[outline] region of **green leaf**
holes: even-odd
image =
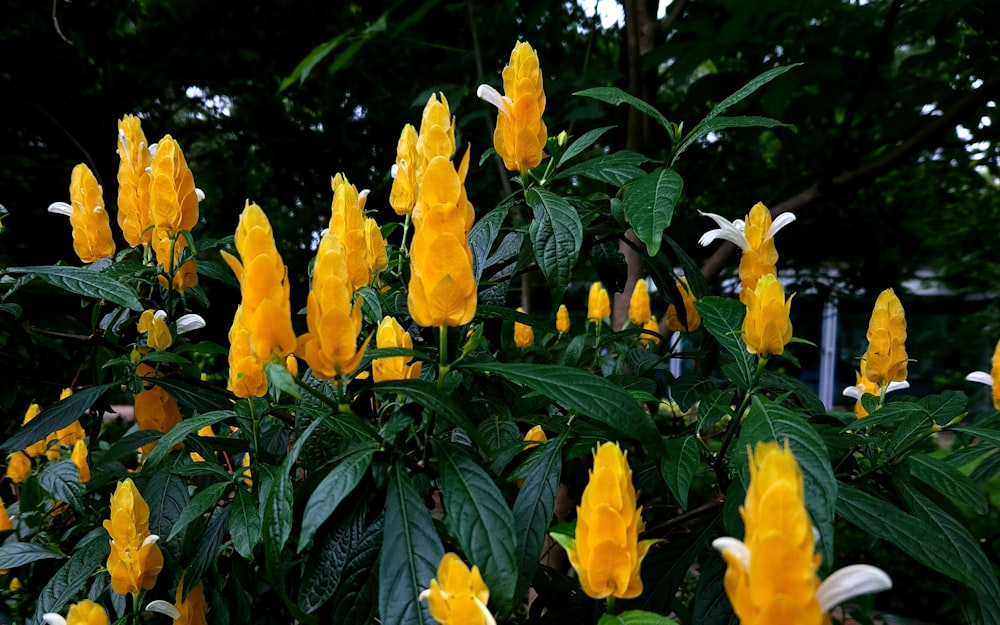
[[[968,436],[979,439],[984,444],[984,448],[989,447],[1000,447],[1000,431],[986,428],[970,427],[953,428],[953,431],[962,433]]]
[[[48,435],[71,424],[90,409],[92,405],[110,389],[118,384],[105,384],[78,391],[54,405],[44,410],[27,424],[22,426],[9,438],[0,445],[0,452],[11,453],[22,450],[35,442],[44,440]]]
[[[269,390],[276,389],[296,399],[301,399],[301,393],[294,378],[283,363],[272,362],[265,363],[264,370],[267,378]]]
[[[597,625],[677,625],[675,621],[669,618],[656,613],[638,610],[629,610],[621,613],[612,615],[607,613],[603,614],[599,620]]]
[[[202,489],[188,502],[180,516],[174,524],[164,542],[169,542],[182,531],[194,520],[200,517],[206,512],[217,504],[222,497],[230,482],[218,482]]]
[[[79,469],[68,457],[44,463],[38,475],[39,484],[52,498],[67,503],[77,510],[81,509],[80,495],[82,487],[79,481]]]
[[[476,221],[469,233],[468,239],[473,258],[473,270],[476,282],[480,281],[485,264],[494,243],[509,212],[509,206],[506,202],[497,207]]]
[[[933,522],[912,516],[881,499],[841,483],[839,488],[837,510],[847,521],[877,538],[888,541],[925,566],[963,583],[978,591],[989,592],[989,581],[981,579],[969,565],[983,555],[981,549],[967,533],[956,521],[949,523],[943,519],[948,515],[936,515]],[[925,513],[930,514],[925,504],[915,501]],[[950,533],[942,534],[941,529],[947,526]]]
[[[649,104],[635,97],[616,87],[597,87],[575,92],[573,95],[593,98],[616,106],[622,103],[626,103],[656,120],[667,132],[670,136],[674,136],[674,127],[659,111]]]
[[[966,408],[968,398],[964,393],[957,391],[945,391],[941,393],[925,397],[918,402],[927,412],[931,419],[938,425],[944,425],[962,415]]]
[[[694,372],[689,372],[683,374],[670,384],[670,389],[671,397],[675,400],[682,411],[686,412],[697,403],[709,392],[715,389],[714,383],[710,378],[706,378]]]
[[[55,286],[75,294],[94,299],[102,299],[140,313],[144,309],[139,300],[137,291],[128,284],[117,279],[89,269],[66,266],[32,266],[3,269],[4,273],[12,274],[27,273],[33,274]]]
[[[721,102],[711,111],[706,116],[691,132],[695,133],[698,127],[708,123],[723,112],[733,105],[741,101],[753,93],[762,86],[793,68],[802,64],[797,63],[791,65],[773,68],[764,72],[753,79]]]
[[[640,573],[645,584],[640,608],[660,613],[669,613],[677,594],[678,589],[688,574],[697,556],[717,534],[716,528],[722,515],[717,511],[703,522],[696,525],[684,536],[684,540],[671,540],[659,544],[648,553],[642,564]]]
[[[688,435],[681,438],[666,439],[665,444],[666,453],[660,459],[660,470],[665,482],[681,508],[687,508],[688,492],[694,476],[701,463],[698,441],[692,436]]]
[[[529,461],[529,467],[513,507],[515,533],[518,538],[516,551],[519,576],[515,597],[520,598],[526,592],[532,581],[543,550],[548,528],[554,511],[562,467],[562,447],[565,441],[565,434],[557,439],[546,441],[533,451]]]
[[[150,533],[163,537],[170,533],[174,524],[186,508],[189,501],[188,491],[184,480],[165,471],[161,471],[155,474],[146,484],[141,493],[149,508],[149,527]]]
[[[716,133],[729,128],[738,128],[757,127],[761,128],[786,127],[796,131],[796,127],[768,117],[750,116],[739,116],[735,117],[718,117],[704,121],[696,126],[692,131],[682,142],[671,159],[671,166],[675,163],[682,152],[702,138],[711,133]]]
[[[292,511],[294,501],[292,483],[287,471],[281,469],[275,477],[265,503],[263,523],[263,534],[265,549],[273,563],[278,563],[281,559],[281,553],[290,534],[293,520]]]
[[[648,445],[661,446],[661,439],[650,417],[626,391],[605,379],[578,369],[554,365],[541,365],[518,363],[492,363],[464,363],[458,366],[468,369],[498,375],[515,383],[524,385],[562,405],[600,422],[623,434]]]
[[[563,170],[554,176],[553,180],[581,177],[587,178],[614,185],[619,187],[634,179],[644,176],[646,172],[637,166],[649,160],[643,156],[633,152],[625,151],[620,151],[593,158]]]
[[[670,225],[675,207],[681,196],[684,181],[674,169],[660,168],[653,172],[628,184],[625,188],[624,203],[624,210],[630,224],[638,237],[646,246],[649,256],[655,256],[659,251],[664,230]]]
[[[216,562],[217,555],[226,545],[225,537],[228,524],[229,507],[220,507],[215,509],[202,536],[193,552],[190,562],[184,572],[185,585],[189,588],[193,588],[202,578],[204,574],[212,564]]]
[[[733,396],[732,390],[714,390],[709,392],[702,398],[698,408],[698,414],[697,433],[703,433],[708,431],[714,426],[725,416],[733,410],[731,407]]]
[[[583,227],[576,209],[561,197],[547,190],[534,187],[527,191],[526,196],[527,203],[534,211],[534,218],[529,230],[536,260],[550,288],[554,305],[558,305],[569,282],[581,248],[583,239]]]
[[[925,454],[909,456],[910,471],[912,475],[929,486],[957,503],[968,506],[974,510],[977,514],[984,515],[988,512],[988,502],[982,490],[967,476],[957,469],[952,467],[941,460]]]
[[[262,533],[260,516],[254,497],[243,488],[236,488],[231,506],[231,511],[229,517],[229,530],[233,545],[237,552],[247,560],[253,560],[253,548],[260,542]]]
[[[159,442],[146,459],[143,470],[153,468],[167,455],[172,447],[181,442],[188,436],[207,426],[212,426],[224,420],[235,416],[235,412],[228,410],[221,410],[211,412],[195,417],[184,419],[167,433],[161,437]]]
[[[340,625],[368,625],[372,622],[378,603],[377,595],[379,576],[375,573],[378,569],[379,560],[383,539],[384,518],[380,517],[368,527],[359,541],[353,546],[341,573],[340,580],[335,592],[327,604],[331,610],[328,622]]]
[[[347,29],[329,41],[318,45],[305,57],[287,77],[283,79],[279,87],[279,94],[285,90],[295,82],[298,81],[300,85],[307,79],[314,67],[339,46],[342,40],[354,33],[353,29]]]
[[[39,560],[48,559],[63,559],[67,557],[64,554],[53,551],[43,546],[30,543],[16,542],[10,542],[0,547],[0,569],[10,569],[22,566]]]
[[[743,390],[749,390],[756,368],[756,358],[747,352],[742,336],[742,326],[746,312],[744,305],[735,299],[712,296],[707,296],[699,299],[695,304],[704,326],[734,358],[739,372],[738,379],[734,380]]]
[[[155,430],[137,430],[123,437],[110,446],[107,450],[100,452],[96,449],[91,451],[99,461],[95,467],[99,469],[99,465],[116,461],[126,457],[130,457],[134,459],[139,448],[162,437],[162,433]]]
[[[500,615],[509,614],[512,609],[518,576],[516,548],[518,543],[514,527],[514,517],[498,487],[478,462],[470,458],[459,448],[443,443],[437,449],[446,525],[471,563],[479,566],[484,580]]]
[[[307,502],[303,516],[297,551],[301,553],[309,544],[317,530],[336,510],[340,504],[358,485],[370,466],[375,449],[369,447],[360,449],[337,462],[330,471],[314,489]]]
[[[43,623],[41,616],[46,613],[62,612],[69,602],[76,599],[86,586],[89,579],[105,562],[110,551],[110,545],[105,531],[101,527],[90,534],[85,539],[89,538],[52,577],[39,593],[32,623],[39,625]]]
[[[702,625],[738,625],[739,621],[734,614],[724,586],[724,581],[727,565],[721,557],[714,554],[707,561],[702,563],[692,607],[692,622]]]
[[[316,612],[335,592],[351,551],[361,539],[364,531],[364,508],[358,508],[353,513],[342,518],[318,540],[315,548],[311,551],[305,567],[298,602],[299,607],[306,613]]]
[[[429,586],[430,580],[436,577],[436,570],[446,551],[434,528],[433,522],[421,496],[416,491],[402,464],[396,464],[390,472],[385,511],[385,524],[379,569],[378,605],[381,622],[402,625],[430,625],[434,622],[427,611],[426,602],[419,601],[419,594]]]
[[[802,471],[805,490],[806,504],[814,524],[820,532],[823,561],[829,563],[833,562],[833,523],[837,499],[838,486],[824,441],[804,416],[755,395],[748,414],[744,419],[739,440],[732,459],[738,466],[744,485],[749,485],[749,474],[747,448],[753,448],[758,442],[775,441],[780,445],[787,441]]]
[[[592,145],[603,135],[607,132],[615,128],[615,126],[605,126],[607,127],[598,128],[587,132],[570,144],[560,158],[556,166],[557,168],[584,151]]]
[[[371,391],[394,393],[415,401],[426,408],[433,411],[454,427],[462,429],[476,444],[482,447],[487,447],[483,438],[477,427],[467,417],[464,410],[453,400],[449,394],[437,388],[435,384],[421,380],[400,380],[402,381],[380,382],[369,387]]]
[[[190,363],[190,361],[179,354],[171,352],[166,352],[154,351],[146,354],[141,358],[141,362],[146,363],[154,363],[165,362],[185,365]]]

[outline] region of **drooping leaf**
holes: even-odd
[[[667,132],[670,136],[674,136],[674,126],[659,111],[649,104],[616,87],[596,87],[574,92],[573,95],[593,98],[616,106],[620,104],[625,103],[650,116],[658,122]]]
[[[53,612],[60,614],[70,601],[75,600],[93,574],[104,564],[111,550],[106,531],[99,527],[84,538],[85,542],[53,576],[45,585],[39,594],[31,622],[35,625],[42,625],[42,614]]]
[[[0,569],[11,569],[40,560],[47,559],[65,559],[66,555],[54,551],[41,545],[31,543],[17,542],[10,542],[0,546]]]
[[[302,520],[302,527],[300,531],[297,551],[301,553],[309,544],[317,530],[333,513],[344,499],[355,489],[370,466],[374,450],[371,446],[360,449],[337,462],[330,471],[312,492],[306,505]]]
[[[149,525],[150,533],[163,537],[169,535],[174,525],[187,506],[189,499],[187,487],[183,479],[166,471],[159,471],[141,488],[141,493],[149,508]]]
[[[231,511],[229,517],[229,529],[234,548],[242,556],[248,560],[252,560],[254,547],[260,542],[262,535],[261,520],[256,503],[252,495],[243,488],[236,488],[231,506]]]
[[[215,508],[204,532],[201,536],[197,546],[194,551],[192,558],[184,573],[185,585],[190,584],[187,588],[192,588],[200,581],[207,570],[216,560],[218,554],[226,544],[225,538],[230,508],[226,507]]]
[[[363,509],[359,509],[344,517],[319,539],[315,548],[311,551],[306,565],[298,600],[299,607],[306,613],[314,613],[334,595],[351,551],[361,539],[365,530]]]
[[[96,299],[102,299],[140,313],[143,309],[136,291],[129,283],[90,269],[67,266],[29,266],[3,269],[6,274],[33,274],[53,285],[80,296]]]
[[[649,256],[655,256],[659,251],[664,230],[670,225],[675,207],[681,196],[683,188],[683,180],[675,170],[667,168],[659,168],[651,173],[631,182],[625,187],[624,210],[630,224],[638,237],[646,246]]]
[[[695,305],[704,326],[734,358],[738,373],[738,378],[734,380],[743,390],[748,390],[753,378],[756,366],[756,358],[746,351],[746,346],[741,336],[743,322],[746,313],[745,308],[738,300],[713,296],[699,298]]]
[[[68,457],[44,463],[38,475],[39,484],[52,498],[67,503],[75,509],[81,509],[80,494],[82,489],[79,479],[79,469]]]
[[[555,175],[552,179],[571,179],[575,177],[582,177],[592,179],[619,187],[646,174],[639,166],[648,160],[642,155],[632,152],[622,150],[593,158],[568,168]]]
[[[54,405],[44,410],[36,416],[27,424],[22,426],[9,438],[0,445],[0,451],[8,454],[22,450],[34,443],[45,439],[48,435],[73,423],[110,389],[118,384],[106,384],[78,391]]]
[[[912,475],[940,493],[956,502],[971,507],[977,514],[984,515],[988,510],[988,502],[980,487],[967,476],[957,469],[950,466],[942,460],[926,454],[914,454],[909,456],[910,471]]]
[[[517,539],[517,560],[519,576],[515,598],[520,598],[527,590],[534,576],[544,545],[546,535],[554,511],[562,467],[562,448],[566,435],[547,441],[534,451],[523,483],[515,501],[513,509],[515,532]]]
[[[588,131],[570,144],[560,158],[556,166],[557,168],[571,159],[584,151],[596,142],[605,133],[615,128],[615,126],[607,126]]]
[[[688,435],[681,438],[666,439],[665,444],[666,452],[660,459],[660,469],[665,482],[681,508],[687,508],[688,492],[694,476],[701,462],[699,447],[698,443],[693,436]]]
[[[526,201],[534,211],[534,217],[529,230],[536,260],[551,290],[553,303],[558,305],[569,282],[581,248],[583,239],[583,227],[576,209],[561,197],[545,189],[531,188],[526,194]]]

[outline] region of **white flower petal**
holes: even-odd
[[[56,613],[45,613],[42,618],[49,625],[66,625],[66,621],[64,617]]]
[[[708,217],[715,221],[719,228],[706,232],[699,240],[699,245],[706,246],[718,239],[730,241],[745,251],[749,249],[749,245],[744,234],[742,221],[731,222],[720,215],[698,211],[702,215]]]
[[[157,150],[158,144],[159,143],[154,143],[149,146],[149,150],[151,158],[156,156],[155,155]]]
[[[845,567],[833,573],[822,582],[816,593],[816,597],[822,611],[826,612],[845,601],[860,595],[883,591],[892,588],[892,582],[888,574],[876,567],[862,564],[858,564]]]
[[[72,207],[68,203],[64,202],[55,202],[50,204],[47,210],[50,212],[60,214],[69,217],[72,215]]]
[[[483,613],[486,625],[496,625],[495,619],[486,606],[478,597],[474,597],[474,601],[479,607]]]
[[[142,543],[142,547],[153,543],[157,543],[159,539],[159,535],[150,534],[152,535],[147,536]]]
[[[204,318],[196,314],[185,314],[177,320],[177,334],[183,334],[193,330],[204,328],[206,325]]]
[[[173,604],[163,600],[156,600],[148,603],[145,609],[152,612],[163,614],[175,620],[180,618],[181,614]]]
[[[715,549],[721,553],[729,553],[737,558],[737,559],[745,569],[749,569],[750,565],[751,553],[749,548],[741,541],[732,537],[721,537],[713,540],[712,545]]]
[[[862,389],[857,386],[850,386],[844,388],[842,392],[843,396],[856,400],[860,400],[863,395]]]
[[[496,89],[491,86],[486,84],[481,84],[477,89],[477,97],[494,106],[503,114],[511,115],[513,105],[509,98],[502,96]]]
[[[992,377],[989,373],[981,371],[977,371],[971,373],[967,375],[965,379],[968,381],[981,383],[989,386],[993,386],[993,381]]]
[[[905,381],[899,382],[894,381],[889,383],[886,389],[886,393],[894,392],[894,391],[906,389],[910,387],[909,383]]]
[[[198,202],[204,201],[205,197],[205,193],[199,188],[195,188],[195,192]]]
[[[795,221],[796,218],[794,214],[790,212],[785,212],[772,221],[772,225],[769,229],[765,238],[771,238],[780,230],[789,224]]]
[[[165,320],[167,319],[167,315],[165,311],[161,310],[157,310],[154,314],[154,319],[161,319]]]
[[[391,178],[395,179],[398,175],[399,167],[397,164],[393,164],[390,170],[390,172]],[[404,165],[405,167],[405,161],[401,161]]]

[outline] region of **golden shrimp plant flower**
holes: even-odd
[[[906,322],[904,310],[899,299],[891,288],[882,292],[878,297],[871,316],[867,333],[868,348],[861,360],[861,376],[880,387],[893,382],[902,382],[906,380],[908,357],[905,349],[906,331]]]
[[[8,456],[5,474],[15,484],[23,483],[31,474],[32,464],[30,457],[25,452],[19,451]]]
[[[172,288],[178,291],[183,291],[198,284],[197,261],[193,257],[181,263],[183,253],[187,246],[186,237],[180,236],[173,237],[168,230],[153,228],[151,238],[151,243],[157,264],[164,272],[158,276],[158,280],[163,288]],[[168,281],[167,274],[173,271],[173,281]]]
[[[156,145],[155,152],[151,159],[150,172],[149,212],[151,222],[155,228],[168,232],[174,238],[180,231],[189,231],[197,224],[199,217],[199,191],[195,186],[193,175],[179,145],[170,135],[166,135]]]
[[[639,279],[636,283],[630,298],[628,313],[630,322],[635,326],[640,327],[644,326],[651,316],[650,306],[650,302],[647,283],[645,279]]]
[[[856,370],[856,385],[843,388],[842,395],[856,400],[854,411],[857,418],[864,418],[869,414],[863,405],[861,399],[866,394],[871,394],[877,396],[881,393],[878,385],[864,378],[860,372]],[[909,388],[909,383],[905,381],[901,382],[890,382],[886,389],[886,393]]]
[[[637,597],[642,593],[643,585],[640,576],[640,566],[653,540],[638,541],[638,535],[645,529],[641,514],[642,508],[636,505],[636,492],[632,482],[632,473],[625,454],[617,443],[608,442],[599,446],[594,454],[594,465],[577,511],[577,524],[574,538],[552,535],[566,548],[570,562],[576,571],[583,591],[589,596],[596,599],[611,597],[626,599]]]
[[[570,318],[568,310],[565,304],[561,304],[557,310],[556,321],[556,329],[559,334],[566,334],[570,328]]]
[[[455,123],[446,98],[443,93],[430,95],[423,111],[419,132],[416,142],[417,164],[416,177],[418,188],[422,183],[426,174],[426,170],[432,160],[439,156],[450,159],[456,150]],[[419,187],[417,192],[419,201]]]
[[[430,587],[419,594],[419,600],[427,600],[430,615],[442,625],[495,625],[495,619],[487,607],[489,599],[489,590],[482,578],[478,567],[473,565],[471,569],[454,553],[449,552],[445,554],[439,564],[436,577],[430,581]]]
[[[544,156],[544,149],[547,138],[547,130],[542,117],[546,103],[538,55],[527,42],[518,42],[512,51],[509,62],[502,72],[504,91],[503,96],[491,86],[484,84],[478,87],[477,96],[497,108],[499,113],[494,134],[494,147],[508,170],[523,172],[539,165]]]
[[[343,245],[352,292],[369,284],[374,273],[383,269],[387,266],[385,243],[374,220],[364,216],[364,206],[368,191],[358,191],[355,185],[351,184],[343,174],[338,173],[332,178],[331,187],[334,192],[329,231]]]
[[[518,322],[514,322],[514,340],[517,347],[521,349],[525,349],[531,346],[534,341],[534,336],[533,329],[530,325]],[[517,311],[521,313],[525,312],[524,307],[518,307]]]
[[[457,172],[446,156],[436,156],[428,164],[420,188],[413,216],[415,230],[411,246],[411,273],[407,300],[409,313],[417,324],[424,327],[441,326],[461,326],[471,321],[475,313],[477,301],[477,289],[472,267],[472,254],[468,241],[468,235],[474,220],[474,211],[466,196],[464,182],[468,167],[470,154],[467,150]]]
[[[362,298],[353,298],[354,292],[346,249],[331,231],[322,238],[317,254],[313,273],[312,288],[307,299],[307,318],[308,332],[298,339],[297,354],[306,360],[316,377],[323,380],[352,375],[357,370],[369,339],[359,348],[357,343],[362,325]]]
[[[712,545],[720,551],[727,565],[724,584],[734,611],[742,625],[829,625],[829,609],[846,600],[859,595],[891,588],[891,580],[881,569],[866,565],[848,566],[832,574],[821,584],[817,574],[821,556],[815,553],[814,531],[805,505],[803,480],[800,468],[787,443],[782,447],[773,442],[763,442],[749,453],[750,481],[744,504],[740,509],[745,528],[744,541],[729,537],[716,538]]]
[[[649,331],[640,335],[640,342],[643,346],[654,345],[658,345],[660,342],[659,327],[656,317],[651,315],[649,319],[644,325],[642,329],[647,331]]]
[[[245,324],[242,305],[239,305],[235,314],[233,323],[228,334],[230,345],[228,357],[229,367],[229,374],[227,388],[237,396],[242,398],[255,397],[262,397],[267,391],[268,386],[266,377],[263,367],[266,361],[258,357],[254,352],[251,345],[251,333]]]
[[[746,292],[746,314],[742,328],[742,336],[749,353],[761,356],[782,354],[785,346],[792,338],[792,325],[789,319],[792,296],[786,300],[783,286],[773,274],[767,274],[759,279],[754,288]]]
[[[120,594],[133,593],[153,588],[156,578],[163,566],[163,556],[157,543],[159,536],[149,533],[149,508],[130,478],[119,483],[111,498],[111,516],[103,524],[110,536],[111,551],[107,561],[107,567],[111,577],[112,590]]]
[[[79,482],[82,484],[88,482],[91,476],[89,465],[87,460],[88,456],[88,451],[84,440],[77,440],[74,445],[71,454],[71,461],[78,467],[79,475]]]
[[[778,257],[774,242],[774,235],[796,219],[792,212],[784,212],[772,221],[769,209],[762,203],[758,202],[751,209],[745,220],[736,220],[731,222],[717,214],[698,212],[715,221],[719,228],[708,231],[698,240],[701,245],[706,246],[717,239],[726,240],[738,246],[742,251],[739,269],[742,289],[740,295],[741,300],[745,303],[748,291],[753,289],[758,279],[764,275],[777,273],[776,264]]]
[[[406,356],[396,356],[374,359],[372,363],[372,372],[374,382],[413,379],[418,379],[422,368],[422,363]],[[411,336],[402,327],[396,319],[390,316],[385,316],[379,324],[376,334],[376,344],[379,349],[394,348],[412,349],[413,345]]]
[[[153,601],[146,605],[146,610],[166,615],[173,620],[173,625],[207,625],[207,617],[208,607],[201,581],[188,591],[186,598],[184,594],[183,579],[178,583],[175,595],[175,600],[173,604],[163,600]]]
[[[992,358],[990,372],[979,371],[970,373],[966,376],[966,380],[985,384],[991,387],[992,402],[995,409],[1000,411],[1000,341],[998,341]]]
[[[118,123],[118,141],[119,167],[117,177],[119,187],[118,198],[117,222],[123,233],[126,241],[132,247],[137,247],[141,244],[148,246],[151,242],[152,226],[149,207],[152,153],[138,118],[132,115],[125,115]]]
[[[172,345],[173,339],[166,321],[168,316],[164,310],[145,310],[141,315],[137,327],[138,331],[147,335],[146,341],[148,346],[155,351],[166,351]]]
[[[683,276],[674,282],[678,291],[681,295],[683,301],[682,305],[685,313],[685,322],[682,322],[678,314],[678,307],[674,304],[669,304],[666,315],[666,324],[669,330],[675,332],[692,332],[698,329],[701,324],[701,318],[695,306],[697,299],[694,295],[687,281],[686,276]]]
[[[43,615],[43,619],[47,625],[108,625],[109,621],[106,610],[100,605],[88,599],[75,604],[71,605],[65,618],[56,613],[47,613]]]
[[[417,141],[418,137],[416,129],[410,124],[405,124],[397,144],[397,150],[396,159],[391,171],[391,175],[393,179],[389,200],[390,204],[397,215],[402,216],[410,214],[415,206],[417,194]]]
[[[611,314],[610,305],[610,299],[608,293],[600,282],[593,282],[590,288],[588,298],[588,308],[587,317],[590,322],[600,323]]]
[[[115,245],[110,227],[110,220],[104,204],[102,188],[89,168],[84,164],[77,164],[71,173],[70,194],[70,203],[60,202],[51,203],[47,211],[68,216],[72,227],[74,250],[83,263],[91,263],[103,257],[112,256],[115,252]]]

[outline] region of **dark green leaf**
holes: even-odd
[[[378,606],[381,622],[402,625],[430,625],[434,622],[427,611],[426,602],[419,601],[419,595],[436,575],[437,568],[445,552],[423,500],[414,488],[402,465],[398,464],[391,469],[385,511],[385,526],[379,568]]]
[[[695,473],[700,465],[701,460],[698,442],[693,436],[688,435],[681,438],[667,439],[665,443],[666,453],[660,458],[660,469],[665,482],[681,508],[687,508],[688,492]]]
[[[192,589],[201,579],[210,566],[216,562],[217,555],[226,545],[225,538],[229,511],[229,507],[219,507],[214,510],[205,531],[193,553],[192,558],[184,573],[185,586]]]
[[[585,132],[581,137],[570,144],[560,158],[556,166],[557,168],[584,151],[596,142],[601,136],[616,127],[614,126],[607,126]]]
[[[370,447],[361,449],[337,462],[330,471],[312,492],[306,505],[303,516],[297,551],[301,553],[309,544],[318,528],[330,517],[340,504],[358,485],[370,466],[375,449]]]
[[[378,603],[377,593],[379,577],[376,573],[382,545],[384,519],[380,517],[366,529],[360,540],[353,546],[342,571],[339,583],[333,596],[327,604],[331,610],[329,622],[341,625],[368,625],[372,622]]]
[[[719,556],[710,556],[707,562],[702,564],[692,608],[692,622],[702,625],[723,625],[738,624],[738,620],[734,614],[723,583],[727,567],[725,561]]]
[[[188,436],[207,426],[212,426],[236,415],[232,410],[220,410],[203,414],[198,416],[185,419],[175,426],[169,432],[162,436],[159,442],[146,459],[144,465],[146,469],[154,467],[166,456],[174,445],[182,442]]]
[[[988,510],[988,502],[979,486],[968,477],[957,469],[950,466],[941,460],[925,454],[909,455],[909,462],[912,475],[940,493],[958,503],[971,507],[977,514],[984,515]]]
[[[624,202],[624,210],[630,224],[638,237],[646,246],[647,253],[654,257],[659,251],[664,230],[670,225],[675,207],[681,196],[684,181],[674,169],[660,168],[653,172],[628,184],[625,189]]]
[[[683,412],[687,412],[692,407],[701,400],[704,395],[715,388],[714,383],[710,378],[706,378],[694,372],[689,372],[683,374],[678,378],[672,382],[670,386],[671,396]]]
[[[231,506],[231,511],[229,517],[229,529],[234,547],[238,553],[248,560],[252,560],[254,547],[261,541],[261,521],[258,508],[254,497],[243,488],[236,488]]]
[[[718,117],[704,121],[694,128],[690,134],[685,138],[674,154],[670,164],[673,165],[683,151],[702,138],[711,133],[717,133],[725,129],[755,127],[761,128],[786,127],[795,131],[796,127],[771,118],[755,116],[738,116],[736,117]]]
[[[92,539],[78,549],[72,556],[53,576],[44,586],[38,596],[32,623],[39,625],[43,622],[41,616],[46,613],[56,613],[63,612],[68,603],[76,599],[86,586],[89,579],[105,562],[110,551],[110,546],[106,533],[102,529],[94,533],[104,534],[104,538],[97,536],[88,536]]]
[[[437,388],[435,384],[420,380],[401,380],[403,381],[381,382],[369,387],[373,392],[384,392],[395,393],[414,401],[437,414],[454,427],[462,429],[476,444],[486,448],[485,442],[478,429],[469,419],[462,408],[445,392]]]
[[[169,542],[180,533],[194,520],[200,517],[207,511],[215,506],[222,497],[230,482],[218,482],[202,489],[188,502],[180,516],[173,525],[170,534],[166,537],[165,542]]]
[[[922,398],[919,403],[928,413],[931,419],[937,424],[942,426],[952,421],[964,413],[968,400],[967,396],[963,393],[958,391],[945,391],[939,394],[932,395]]]
[[[598,625],[677,625],[675,621],[669,618],[653,612],[649,612],[638,610],[629,610],[614,615],[606,613],[602,615],[598,622]]]
[[[990,447],[1000,447],[1000,431],[992,429],[975,427],[959,427],[952,430],[959,432],[982,441],[984,449]]]
[[[652,117],[665,129],[670,136],[674,137],[674,129],[672,124],[657,110],[649,104],[635,97],[616,87],[596,87],[574,92],[573,95],[593,98],[616,106],[622,103],[626,103],[640,111]]]
[[[80,509],[81,505],[79,496],[82,489],[79,480],[79,468],[68,458],[63,458],[58,460],[45,463],[38,475],[38,480],[41,487],[54,499],[68,503],[75,509]]]
[[[63,559],[67,557],[64,554],[55,552],[40,545],[30,543],[16,542],[9,542],[0,547],[0,569],[10,569],[22,566],[29,563],[44,559]]]
[[[10,453],[22,450],[35,442],[44,440],[49,434],[70,425],[91,408],[91,406],[111,388],[119,386],[115,384],[107,384],[78,391],[54,405],[44,410],[27,424],[22,426],[9,438],[0,445],[0,451]]]
[[[139,312],[143,310],[136,291],[128,283],[89,269],[67,266],[33,266],[9,268],[4,269],[5,273],[13,274],[26,273],[34,274],[53,285],[75,294],[90,298],[107,300],[120,306]]]
[[[126,457],[130,457],[134,459],[138,449],[144,445],[157,440],[162,436],[161,432],[154,430],[138,430],[127,435],[118,440],[105,451],[99,452],[95,450],[91,452],[99,459],[100,464],[112,462],[119,460]]]
[[[215,387],[208,385],[198,385],[170,378],[147,378],[146,382],[151,382],[163,388],[183,406],[195,412],[208,413],[214,411],[231,409],[232,401]]]
[[[141,358],[141,362],[146,363],[158,363],[165,362],[185,365],[191,363],[188,359],[176,353],[170,352],[153,351],[146,354]]]
[[[165,471],[161,471],[155,474],[146,484],[141,493],[149,508],[150,533],[163,537],[167,536],[189,502],[189,497],[187,487],[182,479]]]
[[[299,606],[305,613],[313,613],[331,598],[336,590],[351,551],[361,539],[365,530],[363,509],[359,509],[341,519],[317,541],[317,545],[310,553],[305,569],[298,601]]]
[[[689,572],[697,556],[717,534],[715,529],[719,522],[721,516],[717,511],[703,522],[697,525],[684,535],[682,540],[672,540],[654,545],[643,561],[640,573],[644,583],[644,591],[640,599],[638,607],[660,613],[671,613],[671,605],[676,599],[677,591]]]
[[[534,211],[534,218],[529,231],[537,263],[548,283],[554,304],[558,305],[569,282],[581,248],[583,239],[583,227],[576,209],[561,197],[547,190],[534,187],[527,191],[526,196],[527,203]]]
[[[488,256],[506,218],[509,211],[509,205],[502,204],[476,221],[469,233],[469,244],[473,257],[473,270],[476,282],[480,281]]]
[[[300,85],[306,80],[315,66],[338,47],[344,38],[354,34],[353,29],[347,29],[329,41],[318,45],[298,64],[291,74],[283,79],[279,87],[279,93],[285,90],[295,82],[298,81]]]
[[[797,63],[791,65],[773,68],[762,73],[750,81],[731,95],[726,98],[713,109],[706,116],[698,125],[699,126],[706,124],[733,105],[741,101],[753,93],[762,86],[791,69],[802,64]],[[692,132],[692,134],[696,131],[698,126]]]
[[[732,390],[714,390],[707,393],[702,399],[699,405],[697,431],[701,433],[707,432],[719,422],[725,415],[730,413],[733,394]]]
[[[619,151],[611,154],[599,156],[568,168],[557,174],[553,179],[563,179],[577,177],[589,178],[617,186],[621,186],[632,180],[643,176],[647,173],[637,166],[646,162],[646,158],[633,152]]]
[[[753,378],[756,366],[756,358],[747,352],[741,335],[744,318],[746,313],[745,308],[738,300],[713,296],[707,296],[698,300],[695,304],[704,326],[734,358],[740,375],[734,381],[744,390],[748,390]]]
[[[542,553],[548,528],[553,516],[562,467],[562,447],[566,436],[545,442],[533,451],[524,480],[514,504],[513,510],[515,533],[517,537],[517,560],[519,576],[515,598],[521,598],[530,585]]]

